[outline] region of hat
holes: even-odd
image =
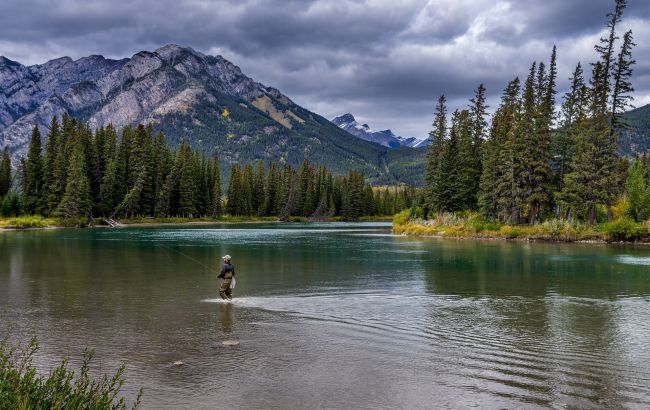
[[[224,260],[231,260],[231,256],[230,255],[226,255],[221,258]]]

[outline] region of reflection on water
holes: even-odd
[[[11,327],[15,339],[39,335],[43,346],[37,364],[44,369],[69,354],[77,364],[84,345],[95,348],[104,371],[123,359],[128,360],[127,395],[133,396],[140,385],[145,387],[144,408],[452,408],[476,406],[495,408],[587,408],[648,407],[650,403],[650,282],[647,271],[650,249],[640,246],[577,245],[418,239],[391,236],[386,224],[322,224],[227,225],[210,227],[7,232],[0,234],[0,333]],[[218,299],[216,274],[221,254],[233,255],[239,281],[231,304]],[[236,347],[222,346],[228,338],[242,342]],[[182,359],[184,367],[170,365]]]

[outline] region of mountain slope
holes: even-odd
[[[400,182],[385,161],[388,148],[353,137],[324,118],[299,106],[277,89],[265,86],[244,75],[238,67],[221,57],[205,55],[187,47],[169,45],[152,52],[142,51],[128,59],[112,60],[99,56],[91,56],[74,61],[66,57],[28,67],[0,56],[0,146],[8,145],[15,156],[24,155],[33,124],[45,130],[53,115],[61,116],[65,112],[97,128],[112,123],[117,128],[142,122],[151,122],[156,130],[163,131],[173,145],[185,140],[195,147],[205,149],[207,153],[217,152],[225,163],[246,162],[262,159],[282,160],[295,166],[307,158],[312,162],[326,165],[336,173],[344,173],[351,169],[359,169],[373,182],[382,184]],[[422,176],[410,175],[408,179],[417,181]]]
[[[390,129],[379,131],[372,131],[367,124],[359,124],[351,113],[347,113],[333,119],[332,123],[336,125],[340,128],[355,136],[364,140],[374,142],[382,145],[386,147],[393,148],[403,146],[409,147],[422,146],[422,141],[413,137],[407,138],[395,135]]]
[[[650,149],[650,104],[627,112],[622,116],[629,127],[620,131],[618,140],[619,153],[628,156],[633,156],[644,153]]]

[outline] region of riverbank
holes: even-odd
[[[434,220],[425,220],[417,218],[412,218],[407,210],[393,217],[393,233],[397,234],[427,237],[454,238],[463,239],[485,239],[558,242],[596,242],[600,243],[619,242],[650,242],[650,225],[642,223],[637,223],[627,218],[620,218],[612,222],[589,225],[579,222],[554,219],[533,225],[508,225],[485,220],[476,214],[472,214],[461,216],[453,214],[445,214]]]
[[[192,225],[202,225],[228,223],[255,223],[284,222],[275,217],[222,216],[218,218],[181,218],[177,217],[161,218],[149,218],[143,217],[116,219],[118,226],[135,226]],[[85,218],[75,219],[49,218],[38,216],[23,216],[19,217],[0,218],[0,229],[8,230],[25,229],[48,229],[72,227],[109,227],[102,218],[96,218],[89,220]],[[346,220],[339,217],[321,218],[316,219],[304,217],[291,217],[285,222],[341,222]],[[388,222],[392,220],[392,216],[378,216],[374,217],[363,217],[357,220],[363,222],[375,221]]]

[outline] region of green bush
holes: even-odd
[[[410,215],[414,218],[420,218],[420,219],[424,218],[424,212],[422,207],[418,206],[413,206],[410,211]]]
[[[404,225],[408,223],[410,219],[411,216],[409,208],[404,210],[394,215],[393,220],[393,225]]]
[[[604,233],[612,240],[627,241],[638,240],[647,236],[646,230],[641,223],[636,223],[627,217],[623,217],[611,222],[602,225],[601,230]]]
[[[472,232],[479,233],[485,231],[497,231],[501,228],[501,224],[496,221],[490,221],[478,216],[477,217],[473,217],[468,220],[465,225],[467,229],[471,230]]]
[[[78,375],[68,369],[68,359],[62,361],[60,365],[51,371],[48,377],[38,375],[32,364],[32,360],[39,347],[38,340],[34,337],[23,350],[16,347],[10,348],[6,341],[0,341],[0,409],[115,409],[119,410],[126,409],[124,398],[117,399],[124,382],[123,376],[126,364],[122,363],[116,373],[112,376],[105,375],[98,380],[91,379],[89,375],[90,365],[93,355],[92,350],[85,350],[82,366]],[[142,393],[141,389],[132,408],[138,408]]]

